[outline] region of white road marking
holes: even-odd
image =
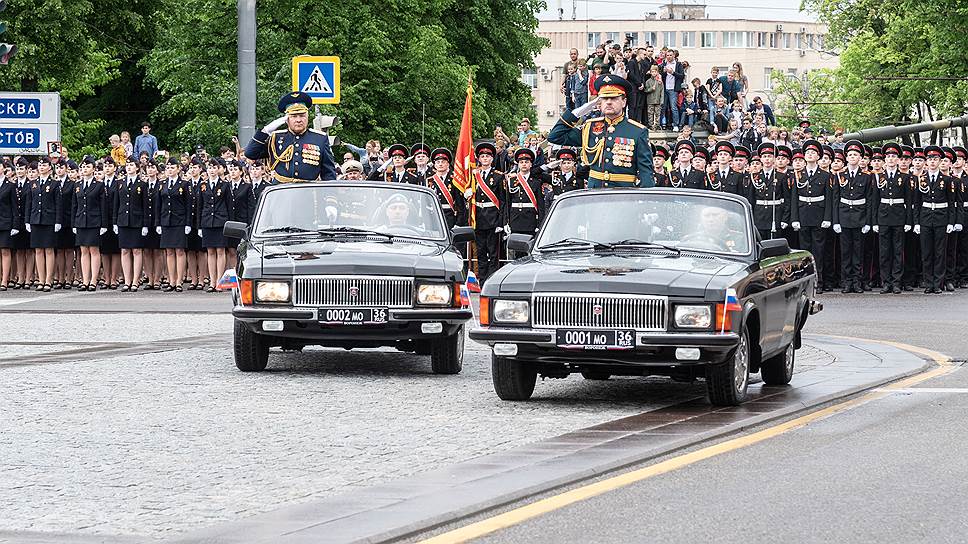
[[[874,391],[880,392],[900,394],[925,393],[960,394],[968,393],[968,388],[902,388],[900,389],[875,389]]]

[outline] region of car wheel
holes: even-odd
[[[610,373],[602,371],[589,370],[581,372],[581,375],[587,380],[606,380],[610,379],[611,375]]]
[[[738,405],[746,400],[749,378],[750,347],[749,334],[744,324],[738,346],[731,357],[723,363],[708,368],[706,375],[707,392],[711,403],[718,406],[729,406]]]
[[[537,374],[536,370],[526,365],[504,357],[500,357],[492,354],[492,380],[495,392],[503,400],[517,401],[528,400],[533,393],[536,382]]]
[[[234,359],[239,370],[246,372],[256,372],[265,370],[268,360],[269,343],[265,337],[250,330],[243,322],[236,320],[234,326]]]
[[[795,351],[793,343],[790,343],[784,351],[762,362],[760,371],[763,382],[767,385],[774,385],[779,386],[789,384],[793,377],[795,361]]]
[[[432,371],[436,374],[457,374],[461,372],[464,347],[464,329],[462,325],[455,334],[446,337],[433,340],[431,344],[431,363]]]

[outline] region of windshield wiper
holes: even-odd
[[[319,229],[316,232],[320,234],[329,235],[349,234],[350,235],[372,235],[385,237],[390,240],[394,239],[394,235],[372,230],[363,229],[347,226],[342,226],[338,227],[335,227]]]
[[[590,247],[595,250],[608,249],[614,249],[611,244],[589,240],[581,238],[567,238],[538,247],[537,250],[565,249],[577,246]]]
[[[614,247],[652,247],[664,249],[676,254],[677,255],[681,255],[681,250],[676,247],[654,242],[645,241],[637,239],[627,239],[610,244]]]
[[[306,229],[300,227],[292,226],[285,226],[283,227],[276,227],[267,229],[260,232],[259,234],[280,233],[310,233],[314,231]]]

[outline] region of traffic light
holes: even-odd
[[[12,57],[13,58],[19,48],[14,44],[0,43],[0,65],[7,65]],[[7,0],[0,0],[0,12],[4,11],[7,6]],[[0,23],[0,35],[6,31],[6,24],[1,22]]]

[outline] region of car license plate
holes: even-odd
[[[635,347],[635,336],[633,330],[593,330],[571,329],[557,329],[556,342],[559,347],[570,349],[631,349]]]
[[[381,324],[387,323],[388,317],[388,308],[320,308],[318,312],[318,319],[321,324],[354,325]]]

